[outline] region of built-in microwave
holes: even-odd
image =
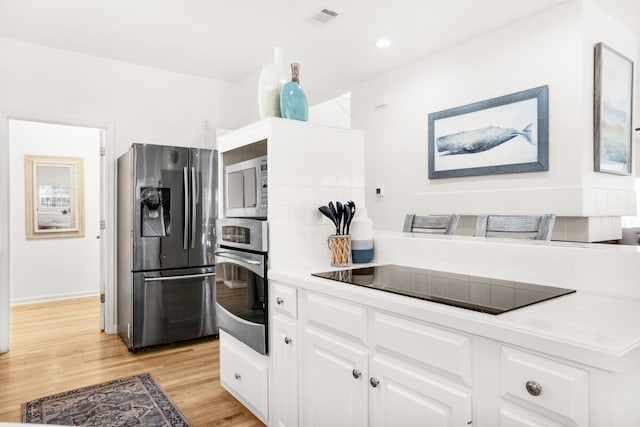
[[[224,171],[224,208],[226,217],[253,218],[266,218],[268,201],[267,194],[267,156],[260,157],[225,166]]]

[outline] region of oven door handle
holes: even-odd
[[[241,256],[228,252],[216,251],[214,255],[224,257],[231,259],[241,262],[253,265],[261,265],[261,262],[259,261],[254,260],[245,258]]]
[[[211,277],[216,275],[216,273],[203,273],[201,274],[186,275],[178,276],[174,276],[152,277],[145,277],[143,282],[149,282],[170,281],[185,280],[198,278],[202,278]]]

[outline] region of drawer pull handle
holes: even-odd
[[[284,300],[282,298],[278,297],[277,299],[276,297],[276,301],[277,305],[282,305],[284,304]]]
[[[235,373],[235,379],[239,381],[240,379],[241,381],[241,375],[239,373]]]
[[[289,344],[293,341],[292,340],[290,337],[286,336],[285,336],[284,340],[285,344]]]
[[[541,394],[542,390],[542,388],[540,384],[534,381],[527,381],[525,386],[528,393],[533,396],[537,396]]]
[[[379,380],[373,377],[371,377],[370,380],[370,385],[375,388],[376,387],[380,384]]]
[[[361,377],[361,372],[358,370],[354,368],[352,371],[352,374],[353,378],[358,379]]]

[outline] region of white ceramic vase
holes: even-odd
[[[366,208],[361,208],[356,211],[356,216],[352,222],[350,231],[352,242],[351,240],[352,259],[354,264],[371,262],[374,256],[373,239],[373,222],[367,217]]]
[[[270,117],[281,117],[280,104],[280,96],[283,85],[287,82],[282,65],[282,49],[279,47],[274,47],[274,62],[264,65],[259,78],[258,91],[258,99],[260,118]]]

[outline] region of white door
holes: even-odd
[[[397,426],[410,427],[439,427],[462,426],[470,425],[472,420],[472,402],[470,394],[445,384],[435,379],[428,377],[407,365],[403,365],[391,359],[374,354],[370,368],[371,384],[370,383],[371,421],[370,425],[374,427],[393,427]]]
[[[272,352],[274,373],[278,376],[274,384],[275,411],[271,422],[279,427],[296,427],[298,423],[298,349],[297,325],[294,320],[275,315],[272,320],[273,332],[273,345]]]
[[[324,332],[314,328],[308,327],[305,331],[304,339],[303,396],[303,426],[308,427],[323,427],[327,426],[338,427],[350,427],[367,426],[368,403],[367,392],[367,350],[361,346],[349,344]]]

